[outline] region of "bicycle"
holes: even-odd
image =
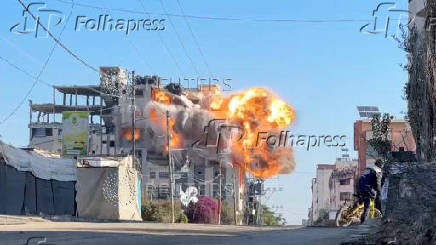
[[[358,196],[354,195],[356,200],[351,203],[354,205],[348,205],[348,203],[343,204],[345,205],[337,212],[335,223],[336,221],[336,226],[341,227],[346,227],[352,224],[360,224],[360,219],[363,214],[364,210],[364,206],[363,202],[360,202]],[[381,211],[376,208],[375,207],[375,203],[374,199],[371,198],[370,203],[369,219],[377,218],[382,216]]]

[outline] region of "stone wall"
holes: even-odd
[[[387,174],[388,187],[387,198],[384,206],[385,212],[376,236],[377,240],[377,244],[436,244],[436,163],[395,163],[387,167]]]
[[[436,26],[432,24],[434,16],[436,16],[436,1],[426,1],[425,14],[427,24],[423,30],[418,29],[412,25],[408,31],[408,40],[405,49],[408,53],[408,64],[407,68],[409,75],[408,82],[405,87],[406,96],[408,101],[408,115],[415,139],[417,148],[417,156],[420,161],[428,161],[426,162],[436,161],[436,81],[436,61],[435,38]]]

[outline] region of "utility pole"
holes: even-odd
[[[134,167],[134,168],[138,170],[138,168],[136,160],[136,146],[135,131],[136,111],[135,96],[136,98],[136,86],[135,75],[135,71],[132,71],[132,99],[131,101],[132,105],[131,107],[132,113],[131,117],[132,121],[131,129],[132,141],[132,164]]]
[[[258,212],[259,218],[259,225],[263,225],[263,216],[262,218],[263,213],[262,200],[264,180],[262,179],[258,179],[258,183],[260,184],[259,203],[259,208]]]
[[[221,159],[219,162],[219,193],[218,197],[219,195],[218,203],[219,201],[218,210],[218,224],[221,224],[221,217],[222,201],[222,168]]]
[[[236,194],[237,196],[236,190],[237,192],[236,185],[236,170],[238,169],[234,168],[233,175],[233,198],[234,214],[234,224],[237,225],[237,198]]]
[[[169,171],[170,191],[171,208],[172,222],[173,223],[175,222],[174,205],[174,189],[173,170],[171,156],[170,141],[171,137],[169,127],[170,127],[169,120],[169,111],[166,111],[166,126],[167,139],[168,159]]]

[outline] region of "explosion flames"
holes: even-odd
[[[171,101],[171,94],[168,93],[164,91],[157,89],[153,89],[152,92],[152,100],[164,105],[170,105]],[[171,148],[176,147],[178,147],[182,145],[182,139],[174,130],[175,119],[170,117],[169,120],[169,129],[171,137],[170,140],[170,146]],[[166,126],[166,119],[164,115],[162,115],[166,112],[159,111],[155,108],[151,108],[150,111],[150,115],[151,121],[156,122],[162,122],[162,118],[163,118],[165,123],[165,128]],[[168,152],[168,147],[166,144],[164,147],[164,152]]]
[[[132,132],[131,128],[123,128],[122,131],[122,137],[128,141],[132,141]],[[140,129],[136,128],[135,127],[134,134],[135,140],[138,140],[140,137]]]
[[[251,173],[255,176],[261,178],[268,178],[281,173],[289,173],[296,168],[290,148],[275,148],[265,144],[258,144],[258,132],[277,132],[289,126],[295,118],[295,113],[291,106],[267,90],[262,88],[250,88],[240,93],[230,96],[228,103],[221,103],[228,106],[223,110],[227,110],[227,120],[233,122],[237,122],[243,127],[244,135],[240,141],[232,144],[232,150],[238,154],[233,154],[234,164],[238,165]]]
[[[194,105],[187,102],[178,106],[172,105],[173,97],[177,100],[183,101],[183,94],[180,96],[168,93],[162,90],[153,90],[153,99],[158,105],[167,108],[173,106],[171,110],[178,112],[172,115],[170,123],[171,138],[170,147],[181,146],[185,143],[192,142],[192,136],[204,134],[203,128],[207,125],[210,119],[223,119],[227,122],[239,126],[242,136],[238,141],[227,138],[230,142],[232,163],[241,169],[250,173],[259,178],[268,178],[279,174],[290,173],[296,168],[292,153],[292,149],[288,147],[276,147],[265,144],[258,144],[258,132],[265,132],[276,133],[290,126],[295,117],[295,113],[291,106],[266,89],[262,88],[251,88],[241,92],[225,97],[220,94],[219,90],[209,91],[201,91],[199,96],[200,102]],[[166,123],[158,114],[162,114],[153,106],[150,110],[150,116],[153,121],[161,125]]]

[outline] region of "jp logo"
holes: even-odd
[[[396,35],[399,36],[398,33],[400,31],[400,27],[403,26],[407,27],[411,23],[414,21],[414,17],[409,19],[409,10],[398,9],[395,2],[382,2],[373,10],[372,15],[374,19],[372,23],[368,23],[364,25],[360,28],[360,32],[363,32],[367,34],[384,34],[384,37],[387,38],[390,31],[391,21],[398,20],[397,25],[396,31],[397,31]],[[393,14],[397,15],[398,19],[390,19]],[[385,19],[384,24],[381,20]]]
[[[223,141],[224,140],[222,134],[227,130],[230,134],[232,140],[236,138],[236,142],[242,140],[245,134],[243,128],[237,125],[228,124],[225,119],[211,119],[208,123],[204,128],[205,137],[201,139],[196,140],[191,146],[193,147],[200,144],[200,142],[204,141],[204,147],[212,146],[216,147],[216,151],[217,155],[220,152]],[[217,133],[216,139],[214,142],[210,142],[210,134],[215,134],[213,133]],[[239,136],[238,138],[234,136]]]
[[[17,34],[34,34],[34,38],[48,38],[48,33],[44,31],[41,27],[41,21],[45,20],[46,21],[44,26],[49,30],[53,27],[61,24],[64,20],[64,16],[62,12],[57,10],[51,9],[47,9],[45,2],[30,2],[22,12],[23,21],[18,23],[14,25],[10,28],[10,32]],[[35,8],[35,11],[31,10]]]

